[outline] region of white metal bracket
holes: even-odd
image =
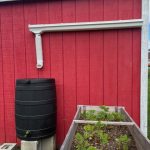
[[[78,31],[95,30],[102,30],[107,29],[105,30],[116,29],[133,28],[135,28],[142,27],[143,23],[143,20],[141,19],[134,19],[130,20],[123,20],[111,21],[107,21],[89,22],[72,23],[68,23],[52,24],[45,24],[29,25],[29,30],[35,34],[36,54],[37,60],[37,68],[42,68],[43,66],[43,58],[42,47],[42,43],[41,34],[45,32],[56,32],[73,31]]]
[[[38,68],[42,68],[43,66],[43,56],[42,47],[42,43],[41,34],[37,33],[35,35],[35,39],[36,51],[37,65],[36,67]]]

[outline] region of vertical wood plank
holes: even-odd
[[[117,31],[113,30],[114,31],[105,31],[104,34],[104,104],[107,105],[117,105],[117,68],[117,43]]]
[[[133,72],[132,76],[133,80],[132,85],[133,83],[132,92],[133,90],[132,97],[132,116],[135,121],[139,126],[140,122],[140,116],[139,118],[140,114],[140,70],[141,54],[141,30],[139,29],[133,29]]]
[[[89,78],[90,80],[89,73],[89,62],[90,64],[89,55],[89,32],[77,32],[76,35],[76,56],[77,74],[77,104],[89,104],[89,89],[90,91],[89,86]],[[89,3],[86,1],[85,0],[81,1],[77,0],[76,3],[76,21],[78,22],[85,21],[89,21],[89,12],[88,14]]]
[[[133,60],[133,78],[132,76],[133,80],[133,87],[132,92],[133,90],[132,97],[132,116],[135,121],[139,126],[140,124],[140,70],[141,72],[140,68],[141,62],[140,64],[141,60],[141,30],[139,29],[133,29]],[[141,18],[141,8],[142,4],[141,6],[142,1],[140,0],[134,0],[133,14],[133,18]]]
[[[92,31],[94,32],[90,32],[90,104],[93,105],[102,105],[103,103],[103,31]],[[90,21],[98,21],[103,20],[103,5],[104,1],[102,0],[96,1],[98,0],[90,0],[89,6],[90,4],[89,10],[90,16]]]
[[[118,70],[117,61],[117,41],[118,35],[117,30],[112,30],[114,31],[109,30],[104,32],[104,80],[104,104],[107,105],[117,105],[117,68]],[[109,0],[104,1],[104,20],[117,20],[118,16],[118,0],[109,1]]]
[[[76,61],[75,40],[75,32],[71,32],[69,33],[63,33],[63,44],[64,68],[64,108],[65,126],[65,134],[66,134],[69,128],[76,111]],[[62,6],[62,12],[63,22],[75,22],[75,1],[63,1]]]
[[[104,20],[108,20],[106,21],[111,20],[117,20],[118,18],[118,0],[104,0]]]
[[[77,104],[79,105],[89,104],[89,73],[89,43],[89,33],[87,32],[78,32],[76,35],[76,53],[77,59],[76,57],[77,69]]]
[[[51,33],[50,36],[50,53],[51,59],[50,57],[51,63],[51,77],[55,78],[56,79],[56,83],[57,101],[57,144],[60,145],[61,145],[64,139],[64,127],[65,129],[64,122],[64,74],[63,69],[64,71],[63,60],[63,42],[62,33]],[[49,6],[49,11],[50,23],[57,23],[62,21],[62,3],[59,1],[50,1]]]
[[[90,104],[93,105],[103,105],[103,31],[93,31],[95,32],[90,32]]]
[[[6,4],[4,8],[3,6],[0,10],[4,12],[2,13],[1,14],[1,22],[3,22],[1,25],[2,46],[3,56],[3,72],[4,88],[5,112],[5,123],[6,137],[6,141],[9,142],[16,142],[16,138],[15,123],[14,103],[14,91],[15,93],[14,86],[15,86],[14,83],[14,63],[13,40],[13,29],[12,10],[12,6],[8,5],[6,7]]]
[[[132,19],[133,17],[132,13],[133,15],[133,1],[135,0],[124,0],[126,1],[122,0],[119,0],[119,11],[118,9],[119,13],[118,11],[119,15],[118,17],[120,17],[117,19],[127,19],[125,20],[129,19]]]
[[[63,37],[63,41],[64,59],[64,93],[64,108],[65,126],[65,132],[66,134],[69,128],[76,111],[76,75],[75,52],[75,33],[65,33]]]
[[[62,3],[61,5],[62,1],[50,1],[49,4],[49,11],[50,23],[61,23],[62,21]]]
[[[14,47],[14,55],[15,71],[15,80],[19,78],[26,78],[27,71],[26,64],[26,56],[25,45],[24,47],[25,40],[24,35],[25,37],[24,28],[25,28],[24,25],[24,16],[23,7],[23,3],[19,4],[13,5],[13,31]],[[20,141],[21,140],[17,139],[17,142],[20,143]]]
[[[51,77],[56,79],[56,84],[57,102],[57,140],[58,144],[62,144],[64,137],[64,97],[64,93],[63,73],[63,58],[62,41],[62,33],[53,33],[50,35],[51,51]]]
[[[44,62],[43,68],[38,70],[39,74],[39,78],[48,78],[50,75],[50,59],[49,46],[50,48],[49,41],[49,33],[46,33],[42,35],[42,40],[43,56],[43,64]],[[37,3],[37,24],[49,24],[49,6],[47,2],[42,2],[44,3]]]
[[[26,78],[26,53],[24,43],[25,43],[25,39],[24,35],[25,37],[24,28],[25,28],[24,23],[24,17],[23,8],[23,4],[15,4],[17,5],[13,5],[13,31],[14,47],[14,52],[15,68],[15,77],[16,79],[21,78]]]
[[[141,17],[142,4],[142,0],[134,0],[133,5],[134,5],[133,8],[133,18],[136,19],[140,19]]]
[[[103,5],[104,1],[103,3],[104,0],[90,0],[89,6],[90,5],[89,9],[90,17],[90,21],[102,21],[103,20],[103,16],[104,10],[103,9]]]
[[[132,30],[130,29],[126,29],[124,30],[119,30],[118,35],[118,105],[123,106],[125,106],[126,109],[131,116],[132,108]]]
[[[28,28],[28,24],[36,24],[36,17],[37,19],[36,14],[37,16],[36,11],[36,7],[35,3],[31,3],[31,2],[28,3],[24,2],[24,17],[25,23],[24,21],[25,25],[24,24],[25,28],[25,41],[26,55],[27,71],[27,78],[38,78],[38,71],[36,67],[36,56],[35,43],[35,39],[34,34],[30,33]]]
[[[133,55],[132,48],[132,31],[130,30],[120,30],[119,33],[118,45],[119,49],[118,62],[119,65],[118,70],[118,102],[119,104],[123,104],[127,107],[127,111],[132,115],[132,77],[132,56]],[[119,0],[118,13],[119,14],[118,19],[132,19],[133,17],[133,11],[134,5],[133,7],[134,1],[135,0],[129,0],[123,1],[125,0]],[[125,78],[125,68],[128,73]],[[124,52],[126,51],[126,55]],[[125,59],[127,59],[126,61],[125,63]],[[126,42],[126,46],[125,44]],[[124,57],[123,56],[124,53]],[[127,55],[128,53],[128,57]],[[121,66],[122,64],[122,68]]]
[[[1,6],[0,8],[0,143],[4,143],[5,141],[5,112],[4,107],[5,109],[4,102],[5,104],[4,99],[4,86],[3,88],[4,84],[3,69],[3,58],[2,43],[2,34],[1,27],[2,23],[1,19],[1,15],[3,12],[1,10]]]
[[[84,22],[89,21],[89,0],[81,0],[83,1],[79,0],[76,0],[76,22]]]

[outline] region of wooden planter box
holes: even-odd
[[[109,111],[116,111],[120,112],[125,115],[125,121],[123,122],[104,121],[101,121],[103,124],[117,126],[117,125],[122,126],[124,125],[127,126],[136,144],[136,146],[138,150],[150,150],[150,141],[144,136],[139,128],[129,115],[124,108],[125,107],[115,107],[111,106],[113,107],[109,107]],[[85,110],[99,110],[99,107],[97,106],[85,106],[82,105],[78,106],[77,112],[72,123],[64,141],[60,149],[61,150],[71,150],[71,148],[74,138],[77,128],[79,124],[95,124],[99,121],[80,120],[79,120],[81,112]]]
[[[136,124],[129,124],[131,125],[127,125],[130,132],[134,139],[136,143],[137,149],[140,150],[150,150],[150,141],[145,137],[144,137],[142,133]],[[73,121],[68,132],[64,141],[60,149],[61,150],[70,150],[72,145],[73,141],[76,131],[77,128],[80,123],[79,122],[81,121]],[[83,124],[83,121],[80,122]],[[91,123],[90,121],[88,124]],[[119,125],[118,123],[117,125]]]

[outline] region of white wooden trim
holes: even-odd
[[[38,33],[40,34],[44,32],[54,32],[71,31],[76,31],[93,30],[97,30],[112,29],[116,29],[129,28],[142,27],[143,21],[140,19],[133,19],[131,20],[123,20],[107,21],[89,22],[70,23],[50,24],[44,24],[30,25],[28,26],[30,31],[36,34]]]
[[[108,21],[90,22],[71,23],[67,23],[53,24],[45,24],[29,25],[29,30],[35,34],[36,54],[37,64],[37,68],[42,68],[43,66],[43,55],[41,34],[45,32],[56,32],[73,31],[77,31],[94,30],[101,30],[108,29],[106,30],[113,29],[118,29],[131,28],[135,28],[142,27],[143,23],[143,20],[141,19],[134,19],[130,20],[124,20]]]
[[[147,106],[148,102],[148,30],[149,10],[149,0],[142,0],[142,18],[144,22],[143,23],[142,31],[141,36],[141,88],[140,95],[141,93],[140,102],[140,127],[145,136],[147,136],[147,126],[148,120],[147,122],[148,116],[148,108],[147,110],[148,104]]]
[[[5,2],[16,1],[20,1],[18,0],[0,0],[0,2]]]
[[[101,123],[108,125],[120,125],[118,126],[123,125],[131,126],[129,125],[135,125],[135,123],[133,122],[122,122],[108,121],[101,121]],[[79,123],[88,124],[95,124],[99,122],[100,121],[96,121],[82,120],[74,120],[75,123]]]

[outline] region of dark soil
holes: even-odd
[[[125,126],[116,126],[106,125],[108,126],[104,127],[103,131],[109,135],[109,141],[107,145],[102,145],[100,142],[99,138],[96,136],[95,135],[92,139],[88,140],[88,144],[89,142],[90,146],[93,146],[97,148],[97,150],[123,150],[123,148],[119,149],[118,146],[117,141],[116,143],[116,138],[117,138],[122,135],[127,135],[131,140],[129,144],[128,145],[128,149],[131,150],[137,150],[135,141],[134,140],[127,127]],[[81,133],[83,136],[84,129],[84,125],[82,124],[80,124],[77,129],[76,133]],[[75,139],[72,144],[71,150],[76,150],[76,146]]]

